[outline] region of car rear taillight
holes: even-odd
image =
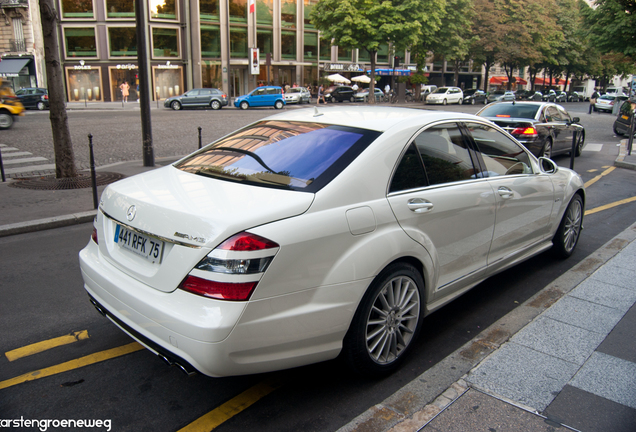
[[[537,130],[533,127],[517,127],[510,133],[514,136],[515,135],[521,135],[527,137],[533,136],[537,136],[538,134]]]
[[[48,94],[46,94],[42,96],[43,101],[44,100],[48,100],[49,98]]]
[[[100,244],[98,242],[98,237],[97,230],[94,226],[93,229],[91,236],[91,238],[96,244]]]
[[[279,245],[271,240],[246,232],[241,232],[227,239],[200,261],[178,287],[195,294],[216,299],[245,301],[249,299],[253,291],[275,256],[279,249]]]

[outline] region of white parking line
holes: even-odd
[[[583,149],[583,151],[586,151],[599,152],[602,150],[603,144],[586,144]]]

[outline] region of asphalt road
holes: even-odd
[[[587,256],[635,221],[636,203],[607,208],[602,207],[633,196],[636,189],[636,172],[619,169],[608,171],[616,157],[618,140],[611,132],[612,116],[604,114],[587,115],[587,104],[567,104],[574,116],[579,116],[587,131],[589,147],[576,161],[576,168],[589,183],[587,209],[601,209],[585,218],[585,228],[575,254],[566,261],[555,260],[550,253],[545,253],[484,282],[459,299],[426,318],[422,333],[412,354],[399,371],[384,379],[370,380],[351,375],[338,360],[286,371],[255,376],[214,379],[202,376],[187,377],[175,368],[169,368],[147,350],[142,350],[51,376],[2,388],[2,383],[33,371],[41,371],[128,344],[132,341],[108,320],[100,316],[89,303],[82,286],[77,253],[87,243],[91,230],[90,224],[4,238],[0,238],[0,326],[3,330],[0,353],[81,330],[88,330],[89,338],[12,361],[0,356],[0,419],[110,419],[114,431],[168,431],[187,430],[203,416],[224,420],[214,431],[334,431],[421,374]],[[257,119],[273,114],[273,110],[242,111],[226,109],[219,112],[154,110],[152,114],[155,153],[158,157],[184,154],[198,147],[198,125],[203,128],[204,143]],[[89,162],[81,141],[91,132],[94,137],[98,166],[121,160],[142,159],[138,112],[69,112],[78,166]],[[8,134],[0,136],[3,143],[13,138],[25,150],[50,158],[50,127],[46,113],[30,112]],[[237,408],[237,395],[255,403],[242,411]],[[478,106],[451,106],[447,110],[475,112]],[[262,398],[257,395],[268,385],[273,382],[278,388]],[[569,165],[569,157],[557,157],[556,162],[563,166]]]

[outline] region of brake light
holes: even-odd
[[[279,244],[257,235],[246,232],[241,232],[227,239],[200,261],[178,287],[198,295],[213,298],[227,300],[248,300],[279,249]]]
[[[179,288],[192,293],[206,297],[223,300],[242,301],[248,300],[259,281],[243,283],[232,283],[212,281],[190,275],[180,284]]]
[[[49,98],[48,94],[43,95],[43,100],[48,100]]]
[[[97,230],[94,226],[93,229],[91,236],[91,238],[96,244],[100,244],[98,242],[98,237]]]
[[[514,129],[511,133],[513,135],[536,136],[538,135],[538,134],[537,130],[533,127],[519,127]]]

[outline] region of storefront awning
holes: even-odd
[[[374,74],[381,76],[410,76],[411,74],[411,70],[405,69],[376,69]],[[371,70],[367,70],[366,73],[370,75]]]
[[[499,85],[508,83],[508,77],[506,76],[495,76],[490,78],[489,83],[495,85]],[[515,84],[523,85],[527,85],[527,81],[518,77],[515,77]]]
[[[548,78],[540,78],[536,77],[534,81],[535,85],[548,86],[550,85],[550,79]],[[557,78],[553,78],[552,81],[552,85],[557,86],[565,85],[567,81]]]
[[[2,59],[0,62],[0,77],[17,77],[20,71],[24,68],[26,64],[31,61],[30,57],[25,59]]]

